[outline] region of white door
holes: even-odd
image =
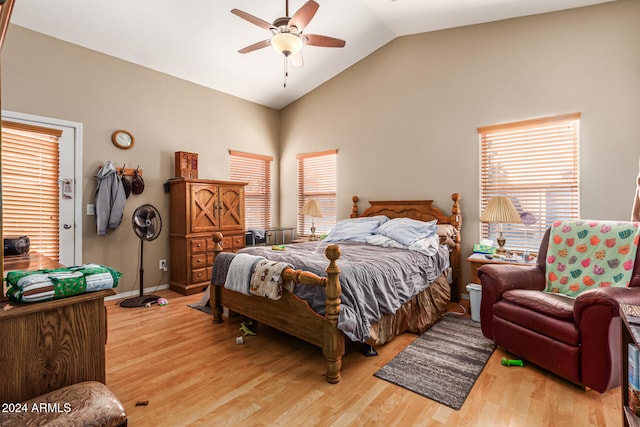
[[[60,245],[59,262],[64,265],[69,266],[82,264],[82,225],[81,204],[82,190],[81,169],[82,125],[79,123],[6,111],[2,111],[2,120],[25,123],[38,126],[61,130],[63,135],[59,138],[60,150],[60,173],[58,178],[60,186]]]

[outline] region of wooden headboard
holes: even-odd
[[[360,213],[358,207],[359,196],[352,196],[353,204],[351,217],[367,217],[379,215],[385,215],[390,218],[395,218],[404,217],[424,221],[428,221],[437,220],[439,224],[449,224],[455,227],[457,231],[454,242],[454,246],[451,251],[450,256],[450,262],[452,269],[451,300],[458,302],[460,299],[460,293],[459,282],[461,270],[461,234],[462,216],[459,203],[460,197],[459,193],[454,193],[450,196],[453,202],[451,210],[451,215],[446,215],[443,211],[438,208],[433,206],[433,200],[412,200],[390,201],[369,201],[370,207]]]

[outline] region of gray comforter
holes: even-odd
[[[348,242],[339,242],[341,255],[337,262],[341,272],[339,278],[342,290],[341,298],[342,302],[338,326],[351,340],[365,342],[370,336],[370,326],[381,318],[383,314],[393,313],[403,304],[422,291],[450,266],[448,247],[440,246],[438,253],[431,257],[412,251],[401,249],[383,248],[362,243]],[[318,242],[310,242],[302,244],[287,245],[285,251],[276,251],[268,247],[253,247],[245,248],[240,252],[263,256],[270,260],[288,262],[297,269],[308,271],[322,277],[326,277],[325,271],[329,262],[323,253],[328,243]],[[316,312],[324,315],[325,299],[324,289],[297,284],[295,294],[307,301]],[[223,263],[215,260],[213,276],[219,278],[224,268]]]

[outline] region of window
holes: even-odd
[[[310,235],[311,222],[314,222],[316,229],[316,235],[327,234],[330,229],[336,222],[336,164],[337,150],[326,151],[297,155],[298,181],[298,213],[299,213],[307,200],[314,199],[318,201],[322,212],[322,218],[311,218],[304,215],[298,214],[297,233],[301,235]]]
[[[273,158],[269,156],[239,152],[230,150],[230,179],[234,181],[248,182],[249,183],[245,188],[245,223],[247,228],[258,228],[265,229],[271,227],[271,165]]]
[[[528,212],[537,220],[534,224],[504,224],[504,235],[509,249],[520,249],[537,250],[545,230],[554,222],[558,220],[579,218],[578,146],[580,113],[564,115],[479,128],[481,159],[481,213],[491,198],[498,195],[509,196],[519,213]],[[497,224],[482,224],[482,237],[496,240],[498,232]]]
[[[30,239],[30,250],[38,252],[55,260],[59,259],[60,224],[59,205],[59,148],[58,141],[63,131],[10,122],[2,120],[2,145],[1,149],[2,167],[2,224],[4,236],[18,236],[27,235]]]

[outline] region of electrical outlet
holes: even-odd
[[[161,259],[159,262],[159,269],[163,271],[167,271],[167,264],[166,259]]]

